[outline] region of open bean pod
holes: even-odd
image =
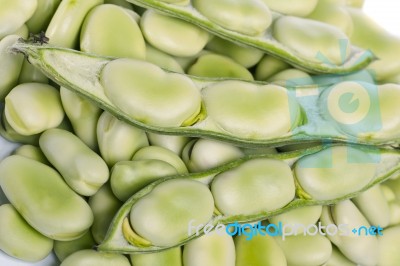
[[[98,56],[67,49],[18,42],[11,47],[12,51],[24,53],[34,65],[41,69],[47,76],[59,84],[86,97],[121,120],[150,132],[164,134],[211,138],[221,140],[243,146],[280,146],[294,143],[318,141],[324,140],[376,145],[400,143],[400,120],[391,114],[400,112],[400,85],[392,84],[377,85],[361,81],[346,81],[335,84],[329,83],[328,79],[323,80],[328,83],[303,86],[290,86],[285,87],[261,82],[254,82],[235,79],[217,79],[196,77],[164,70],[150,63],[133,59],[116,59]]]
[[[348,36],[340,30],[331,25],[309,19],[285,15],[270,10],[265,2],[254,0],[250,1],[216,0],[203,1],[205,0],[179,1],[175,4],[170,1],[150,0],[129,0],[127,1],[145,8],[152,9],[167,15],[175,17],[194,24],[220,37],[236,43],[256,48],[275,56],[299,68],[315,73],[346,73],[358,70],[368,65],[376,57],[369,51],[363,50],[350,44]]]
[[[400,167],[400,152],[390,149],[380,149],[364,146],[327,145],[288,153],[249,156],[204,172],[172,176],[157,180],[135,194],[123,205],[114,218],[105,239],[98,247],[100,251],[130,253],[142,253],[159,251],[182,245],[224,224],[247,223],[262,220],[281,213],[304,206],[333,204],[355,196],[386,179],[399,176]]]

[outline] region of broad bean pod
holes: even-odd
[[[218,139],[244,146],[278,146],[286,144],[324,140],[377,145],[399,143],[400,120],[393,113],[399,112],[400,85],[392,84],[377,85],[360,81],[349,81],[332,84],[337,78],[332,78],[328,83],[303,86],[285,87],[259,82],[252,82],[234,79],[218,79],[202,78],[166,71],[150,63],[131,59],[112,59],[67,49],[18,42],[12,46],[11,50],[23,53],[50,78],[56,82],[92,100],[99,106],[125,122],[154,133],[203,137]],[[359,99],[358,104],[351,102],[351,96]]]
[[[204,234],[205,226],[238,222],[246,223],[262,220],[304,206],[333,204],[354,197],[375,185],[389,178],[398,176],[400,168],[400,155],[396,150],[377,149],[366,146],[350,146],[330,145],[326,147],[319,146],[304,150],[280,154],[256,155],[240,159],[204,172],[162,178],[150,184],[132,196],[121,208],[114,218],[104,242],[97,247],[102,251],[129,253],[143,253],[159,251],[182,245]],[[188,234],[188,227],[191,219],[195,220],[192,225],[200,228],[199,233]],[[153,219],[150,224],[148,219]]]
[[[369,51],[363,50],[351,45],[348,38],[342,31],[331,25],[309,19],[280,14],[272,11],[268,7],[268,2],[264,3],[258,0],[246,1],[221,0],[215,1],[202,1],[194,0],[176,4],[169,1],[155,0],[128,0],[131,2],[142,7],[156,10],[164,14],[172,16],[194,24],[220,37],[230,41],[259,49],[266,53],[273,55],[301,69],[319,73],[346,73],[358,70],[368,65],[376,57]]]

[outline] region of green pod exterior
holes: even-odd
[[[69,188],[60,175],[53,169],[48,166],[36,161],[17,155],[12,155],[3,160],[0,164],[0,183],[1,187],[8,199],[29,224],[39,232],[48,237],[57,240],[70,240],[78,238],[84,234],[92,224],[93,220],[93,215],[89,206],[86,201]]]
[[[160,252],[155,253],[143,254],[131,254],[130,257],[130,261],[132,265],[133,266],[150,266],[154,265],[161,266],[182,266],[182,252],[180,247],[176,248],[175,248]]]
[[[30,226],[11,204],[4,204],[0,206],[0,249],[9,255],[24,261],[35,262],[40,261],[50,254],[53,247],[53,240],[46,237],[38,232]]]
[[[156,252],[183,245],[216,228],[217,224],[246,223],[263,220],[302,207],[314,205],[331,205],[356,196],[362,192],[392,177],[398,177],[400,170],[400,153],[392,149],[386,150],[382,149],[378,150],[368,146],[348,146],[366,155],[379,155],[379,159],[375,162],[377,171],[368,183],[361,188],[357,185],[345,195],[341,194],[328,199],[319,200],[306,195],[304,191],[298,189],[294,196],[294,189],[282,188],[282,184],[294,182],[290,167],[306,156],[317,156],[326,152],[331,153],[336,148],[346,146],[334,145],[318,146],[304,150],[299,150],[287,153],[277,154],[251,155],[206,171],[162,178],[148,185],[128,199],[116,214],[105,239],[99,246],[99,250],[126,253],[141,253]],[[221,189],[213,189],[212,194],[216,207],[212,216],[207,222],[194,221],[196,215],[200,215],[200,206],[204,212],[204,200],[194,200],[191,189],[186,189],[183,180],[196,180],[208,185],[214,186],[215,179],[222,178],[226,186]],[[246,186],[246,178],[250,183],[271,176],[276,178],[267,182],[268,186],[259,181],[257,189],[253,187],[253,194],[250,186]],[[265,197],[271,196],[266,190],[278,193],[282,202],[256,200]],[[327,183],[321,190],[335,189],[332,183]],[[321,164],[321,176],[330,169]],[[178,202],[183,205],[178,215],[175,206]],[[224,201],[224,198],[231,198],[233,202],[241,202],[235,206],[229,201]],[[152,217],[152,227],[145,221],[146,217]],[[339,183],[343,182],[340,178],[341,171],[334,178]],[[135,227],[130,225],[128,219],[140,225]],[[364,164],[358,163],[359,169],[365,168]],[[315,207],[317,211],[312,215],[317,216],[319,208]],[[175,189],[163,191],[170,186]],[[172,185],[172,180],[176,182],[179,186]],[[131,210],[138,208],[133,215]],[[273,168],[268,168],[273,165],[280,166]],[[289,172],[282,173],[282,168]],[[160,233],[167,230],[168,234]],[[245,173],[241,178],[239,173]],[[243,194],[240,188],[243,184]],[[199,213],[193,213],[195,208]],[[305,221],[304,216],[299,221]],[[367,166],[371,162],[364,162]],[[254,163],[258,167],[251,167]],[[260,168],[262,173],[257,172]]]
[[[193,3],[182,6],[157,0],[128,0],[130,2],[145,8],[153,9],[165,14],[184,20],[202,28],[220,37],[236,43],[256,48],[281,59],[301,69],[319,73],[346,73],[358,70],[366,66],[376,58],[372,53],[350,45],[348,41],[342,43],[341,39],[348,39],[340,30],[330,25],[308,19],[279,15],[278,13],[270,12],[267,5],[261,1],[235,1],[221,0],[208,2],[204,1],[193,1]],[[301,31],[294,31],[293,37],[296,42],[279,42],[271,29],[281,17],[295,18],[297,22],[292,25]],[[302,51],[306,51],[310,56],[298,52],[294,46],[302,46]],[[347,52],[348,56],[340,60],[340,50]],[[309,38],[318,36],[310,47]],[[329,56],[331,51],[337,54],[333,57]],[[308,35],[311,31],[319,34]],[[313,30],[308,29],[307,25],[311,25]],[[319,51],[324,51],[328,54],[323,54]]]
[[[375,145],[398,143],[400,124],[396,117],[390,115],[400,107],[396,103],[400,95],[400,86],[394,84],[376,85],[364,82],[343,82],[333,85],[341,77],[331,78],[328,84],[315,84],[311,86],[285,88],[281,86],[230,79],[208,79],[167,72],[149,63],[132,59],[112,59],[59,48],[17,43],[11,49],[25,53],[33,64],[37,66],[48,76],[60,84],[87,97],[97,105],[123,121],[154,133],[194,136],[200,136],[222,140],[244,146],[277,146],[285,144],[326,140]],[[354,106],[347,103],[346,93],[352,93],[360,97],[360,110],[348,113]],[[247,102],[241,101],[245,97]]]
[[[90,250],[84,249],[85,250],[80,250],[72,254],[65,259],[59,266],[83,266],[87,265],[106,266],[112,265],[115,266],[131,266],[129,260],[124,256],[120,254],[109,254],[101,252],[98,252],[94,250]]]
[[[73,190],[82,195],[89,196],[95,194],[103,184],[107,182],[109,178],[109,170],[104,160],[87,146],[77,137],[72,133],[68,131],[60,129],[50,129],[42,133],[39,140],[39,145],[46,157],[61,174],[66,182]]]

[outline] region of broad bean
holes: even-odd
[[[81,195],[90,196],[96,193],[99,189],[109,178],[109,171],[107,166],[103,159],[82,142],[80,139],[70,132],[56,128],[50,129],[41,134],[39,141],[39,145],[46,157],[61,174],[66,182],[73,190]]]
[[[0,249],[9,255],[25,261],[36,262],[41,260],[50,254],[53,247],[53,240],[43,235],[30,226],[11,204],[4,204],[0,206]]]
[[[188,266],[200,266],[204,265],[211,266],[235,266],[235,246],[233,238],[224,232],[221,234],[214,232],[210,234],[205,235],[190,242],[185,245],[183,249],[183,265]]]
[[[4,111],[7,121],[16,132],[22,135],[34,135],[42,132],[48,129],[56,127],[60,125],[64,117],[64,113],[61,102],[60,95],[57,89],[50,85],[39,83],[26,83],[15,86],[5,99],[5,109]]]
[[[161,266],[182,266],[182,252],[180,247],[176,247],[178,248],[174,248],[164,251],[155,253],[133,254],[130,255],[130,259],[132,266],[150,266],[154,265]]]
[[[60,266],[84,266],[88,265],[105,266],[113,265],[114,266],[130,266],[130,262],[124,255],[118,254],[111,254],[100,252],[93,250],[84,249],[73,253],[63,260]]]
[[[145,132],[121,121],[107,112],[103,112],[97,123],[97,137],[100,154],[104,161],[111,167],[120,161],[130,160],[135,153],[140,149],[149,145],[147,137]]]
[[[73,240],[85,234],[93,222],[93,215],[91,209],[84,199],[71,190],[59,174],[52,168],[37,161],[17,155],[13,155],[8,157],[0,162],[0,186],[10,202],[27,222],[35,229],[44,235],[52,239],[59,240]]]

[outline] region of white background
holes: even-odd
[[[366,0],[364,6],[363,10],[379,24],[391,33],[396,35],[400,37],[400,0]]]

